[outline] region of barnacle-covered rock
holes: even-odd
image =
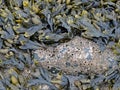
[[[112,53],[110,49],[107,49],[102,52],[100,51],[99,47],[96,43],[81,37],[76,36],[76,37],[68,42],[61,44],[55,47],[41,48],[40,50],[36,50],[35,53],[35,54],[37,53],[39,57],[39,61],[41,65],[49,70],[53,67],[64,72],[64,73],[69,74],[75,75],[79,73],[88,74],[92,74],[90,73],[97,74],[101,74],[108,70],[109,68],[113,68],[118,65],[117,64],[115,60],[116,56]]]

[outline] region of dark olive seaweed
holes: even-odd
[[[120,89],[120,69],[119,71],[120,63],[120,0],[0,0],[0,90],[14,90],[12,89],[21,90],[28,90],[26,89],[33,90],[40,89],[59,90],[75,90],[90,89],[90,90],[94,89],[98,90],[101,88],[104,90],[104,85],[106,85],[106,88],[116,90]],[[41,47],[45,49],[49,46],[55,47],[62,43],[74,38],[76,36],[78,36],[89,39],[93,41],[99,45],[101,51],[104,51],[108,47],[112,49],[117,58],[117,63],[115,63],[119,66],[109,70],[102,75],[86,75],[79,72],[79,76],[69,76],[65,74],[61,71],[57,70],[56,69],[57,73],[51,73],[55,70],[50,68],[49,72],[40,65],[42,64],[38,62],[39,57],[33,53]],[[37,74],[37,77],[31,73],[35,73],[36,68],[41,75]],[[66,63],[66,67],[70,67],[71,63]],[[87,84],[81,82],[89,82]],[[42,57],[41,61],[45,59]],[[83,77],[85,78],[81,78],[81,74]],[[12,80],[10,79],[15,76]],[[52,53],[51,56],[52,58]],[[21,82],[20,80],[21,77]]]

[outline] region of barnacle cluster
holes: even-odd
[[[40,50],[36,50],[35,53],[36,55],[37,53],[39,57],[39,61],[43,67],[49,69],[49,70],[54,67],[55,68],[64,72],[68,74],[75,75],[79,73],[88,74],[101,74],[110,69],[111,68],[115,68],[117,65],[115,59],[116,61],[116,57],[115,56],[110,49],[106,49],[106,50],[102,52],[99,48],[97,44],[89,40],[79,37],[75,37],[75,38],[68,42],[63,44],[61,44],[56,47],[41,48]]]

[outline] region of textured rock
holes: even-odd
[[[35,53],[37,53],[39,57],[39,61],[44,68],[51,69],[51,67],[53,67],[63,71],[64,73],[69,74],[75,75],[79,73],[87,74],[92,73],[97,74],[101,74],[103,73],[110,68],[112,68],[116,65],[115,58],[115,54],[114,56],[110,49],[107,49],[103,51],[105,52],[100,52],[99,47],[97,44],[87,39],[80,37],[76,36],[76,37],[68,42],[61,44],[56,47],[50,47],[46,48],[46,49],[41,47],[41,49],[40,50],[36,50]]]

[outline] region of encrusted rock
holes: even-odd
[[[115,57],[111,51],[110,49],[107,49],[102,52],[99,50],[99,46],[94,42],[84,38],[76,36],[76,37],[68,42],[61,44],[55,47],[50,47],[46,48],[46,49],[41,47],[41,49],[40,50],[36,50],[35,53],[37,53],[39,57],[39,61],[44,68],[51,69],[51,67],[57,68],[58,69],[62,71],[67,74],[73,74],[75,75],[79,73],[88,74],[92,73],[95,74],[101,74],[108,70],[110,68],[112,68],[116,66]]]

